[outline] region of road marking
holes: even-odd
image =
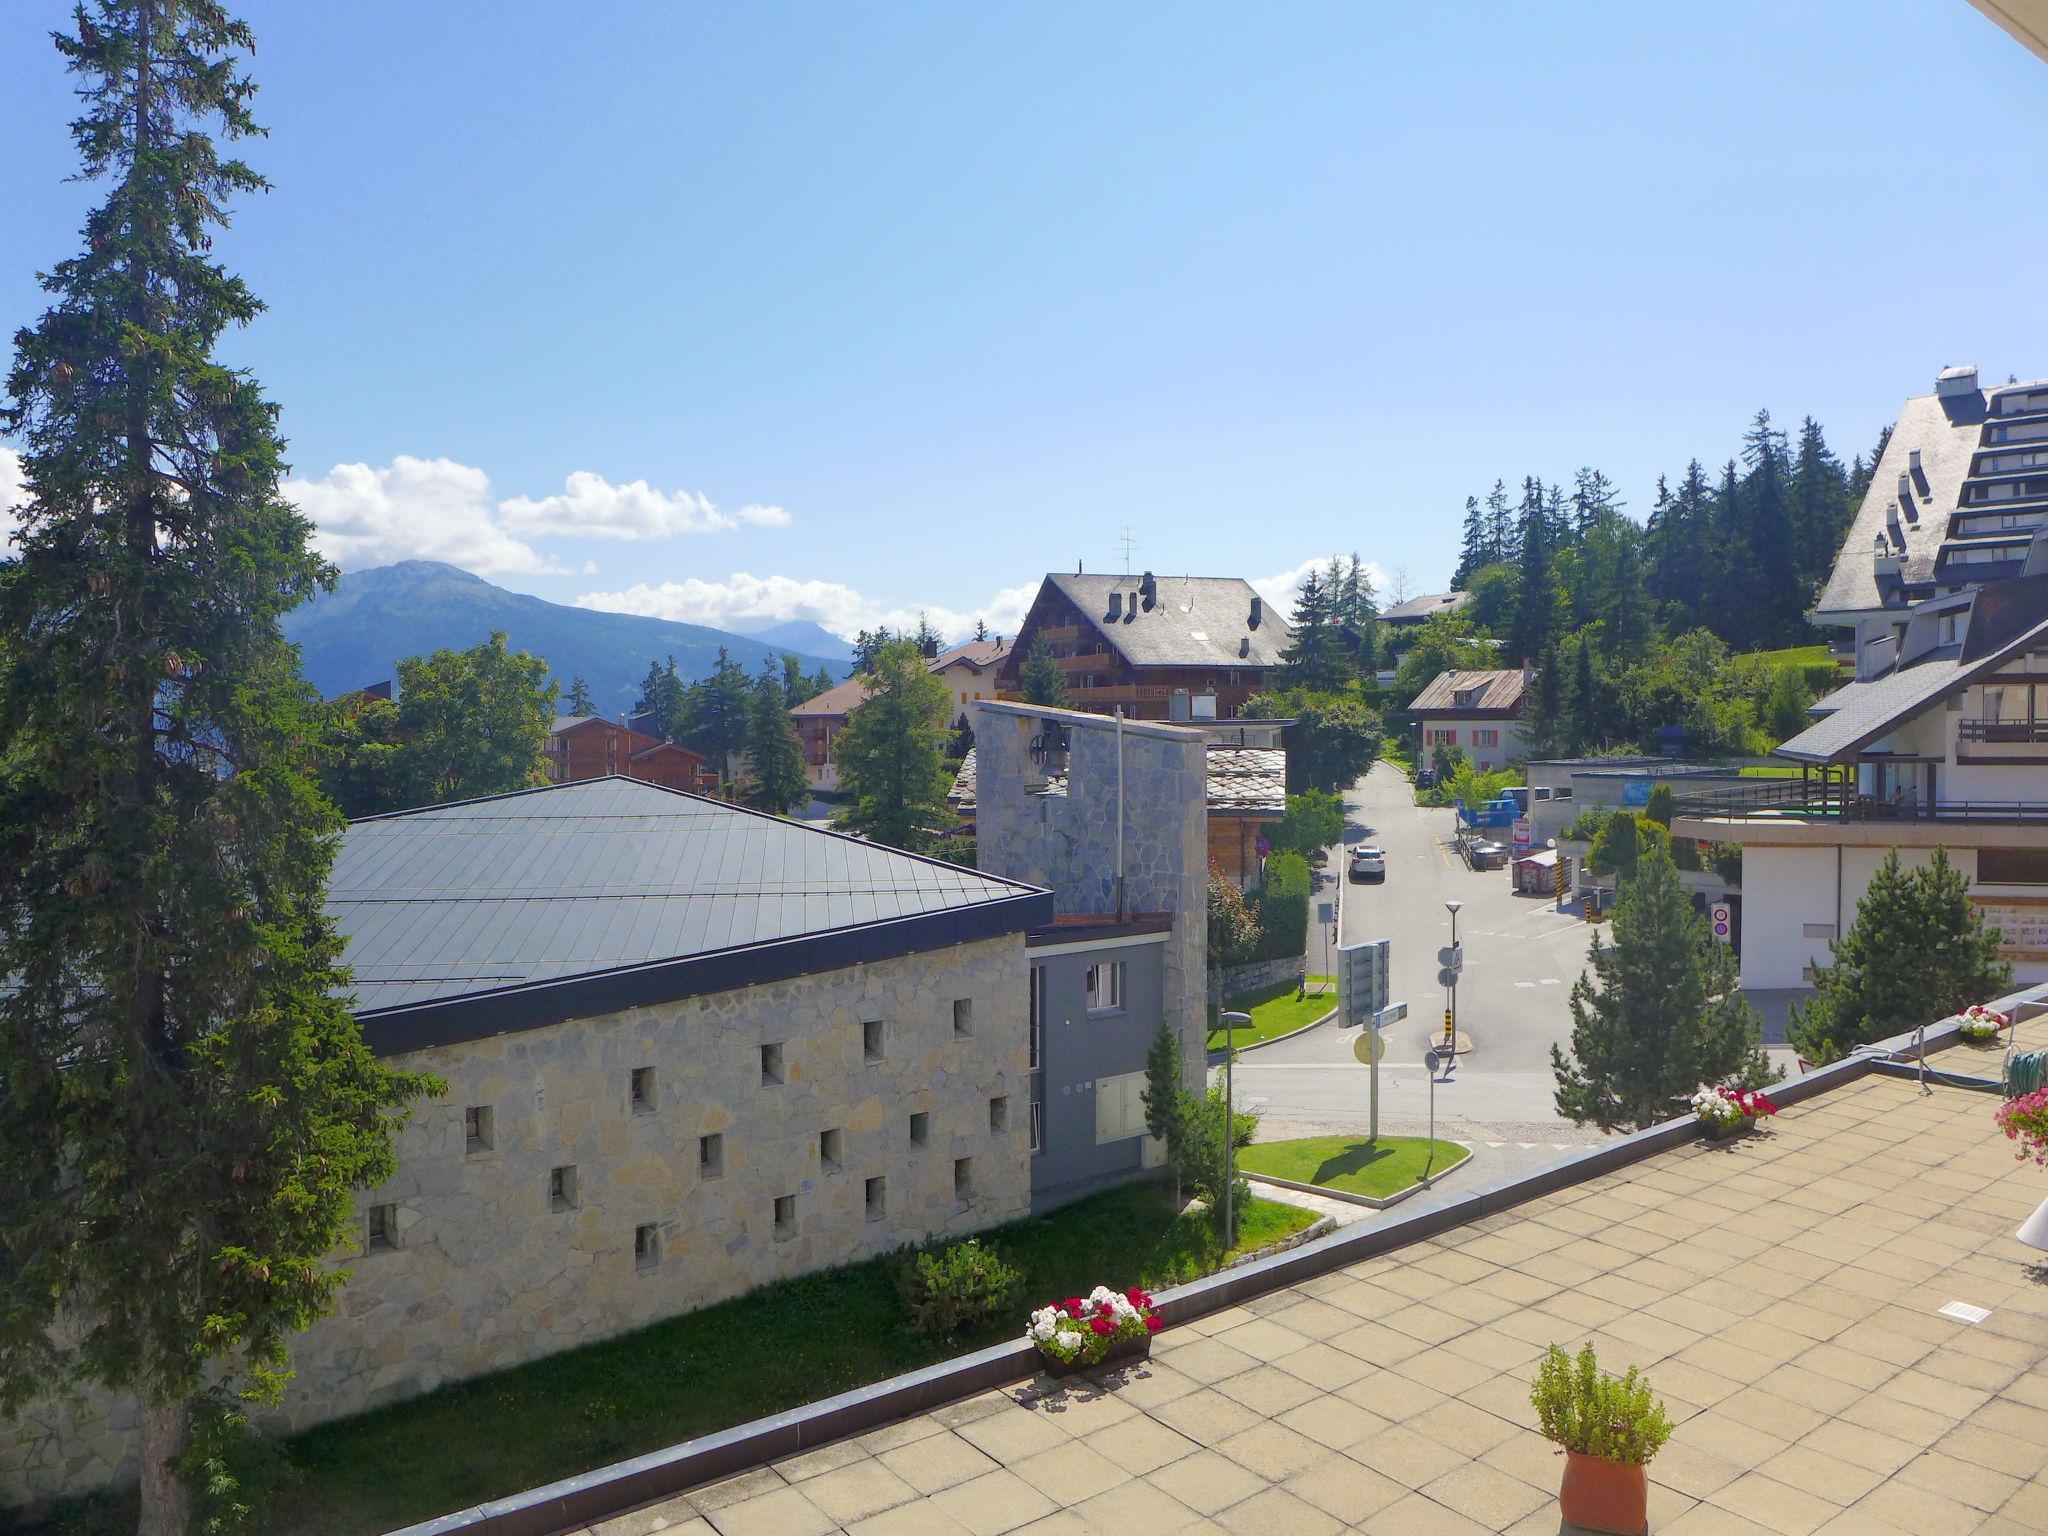
[[[1530,981],[1517,981],[1513,983],[1516,988],[1533,989],[1537,983]]]
[[[1519,1149],[1532,1149],[1538,1144],[1529,1142],[1519,1142],[1516,1144]]]
[[[1537,984],[1544,986],[1557,985],[1561,984],[1560,979],[1555,977],[1540,978]]]

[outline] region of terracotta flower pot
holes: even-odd
[[[1647,1482],[1645,1466],[1568,1451],[1560,1494],[1560,1513],[1569,1525],[1614,1536],[1643,1536],[1647,1528]]]

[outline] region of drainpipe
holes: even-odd
[[[1124,754],[1123,737],[1124,713],[1121,704],[1115,706],[1116,804],[1116,838],[1115,873],[1116,917],[1120,923],[1125,917],[1124,804]]]

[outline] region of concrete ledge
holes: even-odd
[[[403,1528],[391,1536],[542,1536],[589,1524],[783,1457],[1032,1376],[1037,1371],[1037,1352],[1023,1337],[1016,1340],[512,1496]],[[1698,1119],[1689,1115],[1590,1148],[1533,1173],[1507,1178],[1371,1226],[1340,1229],[1293,1248],[1158,1294],[1158,1309],[1169,1324],[1181,1323],[1390,1251],[1702,1139]],[[1773,1087],[1771,1096],[1782,1105],[1796,1104],[1857,1081],[1916,1049],[1915,1036],[1905,1035]],[[1953,1017],[1927,1029],[1925,1045],[1931,1055],[1959,1042],[1959,1024]],[[1997,1001],[2001,1012],[2038,993],[2039,988]]]
[[[1249,1254],[1230,1260],[1223,1266],[1226,1270],[1261,1260],[1317,1240],[1335,1230],[1336,1222],[1333,1216],[1325,1214],[1299,1231]]]
[[[1241,1175],[1253,1183],[1262,1183],[1373,1209],[1386,1209],[1407,1200],[1426,1189],[1434,1189],[1436,1181],[1460,1168],[1473,1158],[1472,1148],[1465,1147],[1461,1156],[1445,1165],[1440,1172],[1433,1172],[1429,1183],[1416,1183],[1388,1197],[1371,1197],[1330,1187],[1304,1183],[1240,1168]]]

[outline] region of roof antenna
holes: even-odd
[[[1119,541],[1122,547],[1124,570],[1123,574],[1130,575],[1133,567],[1133,555],[1136,545],[1131,527],[1126,524]]]
[[[1084,573],[1082,560],[1077,557],[1076,572],[1077,576]]]

